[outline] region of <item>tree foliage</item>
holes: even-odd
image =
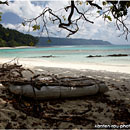
[[[34,18],[30,19],[25,19],[22,24],[23,24],[24,27],[27,24],[29,24],[29,28],[31,25],[33,29],[33,31],[40,30],[42,29],[42,32],[46,32],[46,33],[49,37],[48,24],[50,22],[54,24],[56,23],[57,24],[59,28],[66,30],[69,32],[68,37],[78,32],[80,28],[79,22],[82,20],[83,22],[88,23],[94,24],[94,20],[90,20],[95,16],[91,13],[93,9],[94,10],[98,10],[96,12],[98,16],[96,16],[96,18],[101,17],[105,20],[108,21],[114,21],[118,30],[122,31],[122,35],[125,35],[127,40],[127,38],[128,34],[130,33],[128,25],[124,22],[127,20],[128,16],[128,10],[130,7],[130,1],[114,0],[113,1],[109,0],[103,0],[102,3],[94,1],[95,0],[70,0],[70,1],[67,6],[56,11],[52,9],[49,7],[45,7],[42,12],[41,14]],[[38,24],[38,21],[41,17],[42,18],[43,24],[42,28],[39,22]],[[8,5],[8,2],[6,1],[4,2],[0,1],[0,4],[4,4]],[[85,8],[81,9],[84,5],[85,5]],[[62,16],[60,12],[60,11],[62,11]],[[1,13],[0,15],[0,21],[1,19]],[[64,14],[68,13],[67,14],[67,15]],[[76,16],[76,17],[73,16],[77,15]]]
[[[49,7],[44,8],[42,13],[36,17],[31,19],[27,19],[22,23],[25,25],[27,24],[32,25],[33,29],[36,30],[38,29],[39,31],[40,24],[37,22],[41,17],[43,22],[42,31],[45,31],[49,36],[48,27],[49,26],[47,26],[49,22],[55,24],[57,24],[59,28],[66,30],[69,32],[68,36],[72,35],[79,31],[80,27],[79,23],[81,20],[86,23],[89,23],[94,24],[94,20],[91,20],[93,16],[92,11],[93,10],[97,10],[96,13],[96,18],[101,17],[105,20],[110,22],[113,21],[114,21],[118,30],[122,31],[122,35],[123,33],[126,37],[126,40],[130,31],[126,23],[125,22],[127,18],[128,14],[128,10],[130,6],[130,1],[112,0],[114,1],[105,0],[101,2],[103,3],[96,3],[96,1],[92,0],[70,0],[70,1],[67,6],[62,9],[60,9],[57,11],[56,11]],[[81,9],[81,8],[85,6],[85,8]],[[60,12],[60,11],[62,11],[62,16]],[[68,13],[67,14],[67,15],[64,14]],[[76,14],[76,18],[75,16]]]
[[[24,34],[12,29],[6,28],[4,28],[0,23],[0,47],[5,47],[10,46],[8,47],[21,46],[33,46],[38,42],[38,38],[32,36],[28,34]]]

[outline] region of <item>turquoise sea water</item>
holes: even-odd
[[[113,64],[117,64],[126,65],[124,64],[130,65],[130,50],[130,45],[115,45],[103,46],[97,45],[99,46],[91,45],[87,46],[87,45],[85,46],[64,46],[46,47],[31,48],[7,49],[0,49],[0,58],[12,58],[12,59],[17,57],[18,58],[36,58],[45,59],[49,61],[67,62],[76,63],[81,63],[85,64],[89,62],[90,63],[97,63]],[[128,54],[129,56],[123,57],[107,57],[105,56],[109,55],[112,54]],[[103,57],[87,58],[85,57],[89,55],[101,55],[105,57]],[[47,55],[52,55],[57,57],[51,58],[44,58],[41,56],[49,56]]]

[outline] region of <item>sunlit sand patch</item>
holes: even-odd
[[[112,79],[109,77],[103,77],[106,79]]]
[[[36,69],[36,71],[43,72],[45,70],[41,69]]]
[[[130,98],[125,98],[125,100],[130,100]]]
[[[122,80],[115,80],[119,82]]]

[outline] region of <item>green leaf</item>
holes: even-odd
[[[65,22],[66,20],[66,18],[64,14],[63,18]]]
[[[26,23],[22,22],[22,25],[25,26],[25,24]]]
[[[98,13],[100,13],[99,9],[97,12]]]
[[[1,17],[2,13],[1,11],[0,14],[0,21],[2,21],[2,15]]]
[[[7,33],[4,34],[8,37],[9,35],[8,31]]]
[[[106,18],[110,21],[112,21],[112,18],[110,16],[106,15],[103,17]]]
[[[104,18],[107,18],[107,15],[105,14]]]
[[[112,18],[109,16],[107,16],[108,20],[111,21],[112,21]]]
[[[127,8],[129,8],[130,6],[130,1],[128,1],[127,4]]]
[[[36,25],[32,26],[33,29],[33,31],[40,30],[40,25]]]
[[[110,6],[110,9],[113,9],[113,6]]]
[[[30,41],[29,46],[34,46],[34,44],[35,43],[31,42]]]
[[[104,1],[101,3],[105,6],[107,3],[108,2]]]
[[[0,21],[2,21],[1,15],[0,17]]]
[[[84,3],[81,1],[79,1],[79,4],[82,5]]]
[[[48,43],[52,43],[51,42],[50,38],[49,40],[47,40]]]

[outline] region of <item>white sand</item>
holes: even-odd
[[[51,67],[66,68],[70,69],[85,70],[87,69],[92,70],[108,71],[111,72],[117,72],[130,74],[130,65],[126,64],[127,65],[120,65],[104,64],[95,64],[95,63],[81,64],[83,63],[79,64],[70,63],[60,62],[56,62],[47,60],[47,57],[46,59],[34,58],[22,58],[18,59],[19,64],[21,64],[26,67],[32,68],[37,67]],[[0,58],[0,63],[3,63],[8,62],[14,59],[10,58]]]
[[[0,49],[12,49],[25,48],[36,48],[32,46],[19,46],[17,47],[0,47]]]

